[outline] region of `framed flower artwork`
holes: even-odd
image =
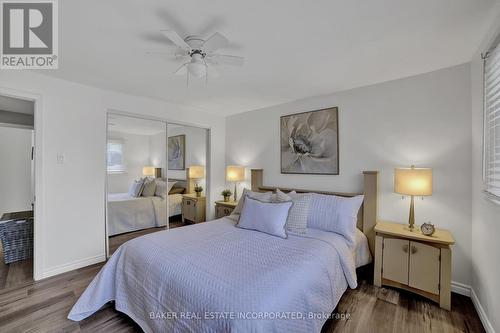
[[[286,174],[314,174],[339,175],[339,146],[338,123],[338,107],[330,108],[282,116],[280,120],[281,152],[281,173]]]

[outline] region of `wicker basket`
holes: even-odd
[[[12,220],[0,222],[0,239],[2,243],[4,260],[6,264],[30,258],[33,256],[33,219],[27,219],[23,220]]]

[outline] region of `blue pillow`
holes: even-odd
[[[287,235],[285,227],[287,220],[289,211],[293,204],[292,202],[282,202],[278,203],[272,202],[262,202],[247,196],[245,200],[237,227],[258,231],[283,238],[287,238]]]

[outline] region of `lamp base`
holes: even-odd
[[[415,222],[414,215],[414,197],[412,194],[410,203],[409,220],[409,229],[410,231],[414,231],[414,226]]]
[[[237,199],[237,182],[235,182],[234,187],[234,200],[236,203]]]

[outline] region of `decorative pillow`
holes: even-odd
[[[312,193],[307,193],[299,194],[294,191],[286,194],[278,190],[277,191],[277,196],[285,197],[283,195],[289,197],[293,201],[293,205],[290,211],[286,226],[288,231],[301,234],[305,234],[307,230],[307,224],[310,206],[312,198]],[[283,194],[278,194],[280,192]]]
[[[136,180],[135,179],[129,188],[128,194],[133,197],[138,197],[141,195],[143,188],[144,183],[144,179],[140,178],[142,179]]]
[[[167,197],[167,193],[169,193],[169,192],[175,184],[177,182],[173,181],[169,181],[159,180],[157,178],[156,183],[155,197],[156,195],[165,199]]]
[[[312,196],[310,193],[298,194],[294,191],[287,193],[282,192],[281,190],[277,189],[273,199],[274,202],[279,202],[292,201],[293,205],[289,213],[288,219],[286,225],[287,231],[300,234],[305,234],[307,230],[307,223],[309,207]]]
[[[241,214],[243,206],[244,206],[245,197],[249,197],[264,202],[271,202],[273,197],[273,193],[271,192],[254,192],[247,189],[244,189],[241,197],[237,205],[233,211],[233,214],[237,214],[237,215]]]
[[[181,187],[173,186],[169,192],[168,194],[170,195],[173,194],[182,194],[184,193],[186,189],[183,187]]]
[[[144,183],[143,190],[141,195],[145,197],[150,197],[155,195],[156,185],[156,183],[154,179],[146,179]]]
[[[331,195],[325,195],[313,193],[310,204],[307,225],[308,227],[337,233],[343,235],[347,240],[350,246],[355,246],[355,236],[358,212],[364,198],[363,195],[348,198]]]
[[[247,196],[244,203],[239,221],[236,226],[245,229],[255,230],[283,238],[287,238],[287,235],[285,227],[290,209],[293,204],[291,201],[278,203],[266,202],[262,202]]]

